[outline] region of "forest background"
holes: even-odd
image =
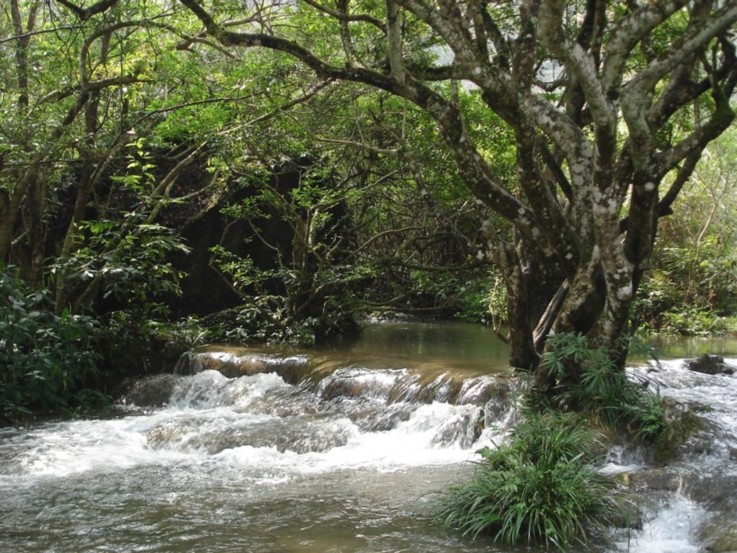
[[[491,220],[511,244],[517,231],[477,198],[431,112],[391,90],[316,72],[288,52],[265,48],[231,48],[187,2],[102,0],[98,2],[10,0],[0,8],[0,256],[0,404],[6,421],[33,412],[83,409],[103,402],[123,378],[166,370],[183,351],[206,342],[311,344],[354,336],[363,318],[401,314],[481,322],[510,338],[510,289],[497,260],[484,252]],[[643,258],[644,275],[627,310],[629,334],[719,335],[737,331],[737,219],[737,135],[733,127],[723,128],[663,178],[684,182],[671,214],[660,218],[653,250]],[[345,17],[317,2],[243,5],[223,1],[208,4],[226,29],[251,29],[305,46],[319,59],[350,51],[375,72],[398,80],[392,44],[391,10],[376,2],[360,2],[348,35]],[[521,197],[519,147],[521,131],[493,110],[483,88],[450,73],[432,81],[432,90],[462,110],[468,139],[514,195]],[[734,79],[734,47],[724,40],[705,46],[694,58],[705,78],[728,93],[726,103],[709,87],[665,120],[656,137],[666,146],[691,136],[730,106]],[[433,33],[415,31],[423,21],[405,16],[406,69],[442,67],[449,52]],[[692,13],[659,26],[648,44],[658,55],[693,25]],[[570,2],[565,27],[580,31],[592,2]],[[652,62],[644,46],[630,52],[631,71]],[[559,162],[560,182],[574,181],[571,167]],[[536,311],[545,312],[550,297],[530,299]],[[499,20],[515,19],[509,6],[495,9]],[[384,29],[378,42],[364,27]],[[701,2],[718,12],[719,3]]]

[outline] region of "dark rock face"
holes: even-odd
[[[233,220],[224,213],[224,209],[256,194],[253,187],[231,183],[211,205],[203,206],[180,226],[182,236],[191,249],[187,255],[175,256],[175,265],[187,275],[181,282],[182,294],[172,307],[178,315],[190,314],[205,315],[232,308],[243,301],[211,265],[211,247],[218,245],[241,258],[250,257],[258,269],[270,269],[277,266],[277,258],[272,247],[284,252],[290,252],[294,234],[290,226],[275,212],[258,222],[261,239],[257,239],[251,224],[245,220]],[[287,192],[297,186],[305,168],[296,165],[282,170],[277,170],[269,177],[270,185],[279,192]],[[266,241],[271,247],[265,246],[262,240]]]
[[[308,179],[316,179],[308,174],[313,162],[306,158],[300,158],[271,169],[265,176],[256,172],[240,181],[230,183],[205,205],[180,205],[167,211],[165,221],[178,229],[191,251],[173,258],[175,266],[187,275],[181,281],[182,295],[172,301],[172,308],[177,315],[195,314],[203,316],[231,309],[243,303],[243,299],[212,265],[212,247],[219,246],[237,257],[251,260],[257,271],[269,271],[293,263],[302,268],[304,260],[299,258],[298,252],[304,253],[302,243],[306,237],[298,232],[303,214],[293,215],[291,220],[276,208],[265,205],[258,207],[262,212],[260,216],[237,218],[228,214],[228,209],[243,202],[254,201],[262,192],[265,178],[270,190],[289,201],[290,193]],[[333,260],[352,251],[354,230],[348,210],[344,203],[340,203],[322,214],[330,219],[316,238],[332,244],[341,244],[340,248],[331,246]],[[266,279],[261,285],[272,294],[283,295],[283,284],[277,279]],[[199,175],[199,182],[189,183],[195,190],[204,187],[210,177],[206,174]],[[325,306],[319,302],[312,311],[303,315],[319,317]],[[304,299],[295,301],[298,306],[313,296],[311,288]],[[314,181],[328,186],[328,181]]]
[[[135,381],[119,398],[117,402],[120,404],[131,404],[140,407],[160,407],[167,404],[170,398],[179,377],[172,374],[161,374]]]
[[[685,361],[684,365],[687,369],[698,372],[711,375],[721,374],[728,375],[734,374],[737,369],[737,367],[734,366],[725,362],[723,357],[716,355],[705,354],[697,358]]]

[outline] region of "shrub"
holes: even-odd
[[[661,316],[663,321],[660,330],[665,333],[684,336],[709,336],[726,335],[732,330],[729,319],[718,315],[714,310],[707,308],[701,308],[693,307],[665,313]]]
[[[544,414],[528,413],[526,419],[514,429],[509,442],[496,449],[483,448],[480,452],[482,460],[477,463],[472,481],[452,487],[440,496],[436,508],[436,515],[443,524],[460,532],[464,536],[474,538],[483,533],[490,533],[497,540],[513,545],[519,542],[541,543],[564,551],[574,541],[583,542],[589,529],[607,522],[616,510],[613,494],[614,485],[612,481],[598,473],[594,466],[597,436],[580,425],[574,416],[548,412]]]
[[[44,290],[32,291],[9,269],[0,267],[0,408],[2,417],[11,421],[21,414],[69,409],[78,405],[75,396],[95,372],[99,358],[92,347],[98,328],[98,322],[91,317],[71,314],[66,311],[59,315],[52,311],[48,292]],[[98,398],[95,394],[85,393],[84,397],[91,399]]]

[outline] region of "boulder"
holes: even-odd
[[[734,374],[737,369],[737,367],[734,366],[725,362],[723,356],[705,354],[697,358],[685,361],[684,366],[688,369],[693,371],[711,375],[715,375],[719,374],[730,375]]]

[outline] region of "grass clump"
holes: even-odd
[[[660,396],[629,380],[615,353],[606,347],[593,347],[583,335],[561,334],[550,337],[550,348],[543,357],[541,367],[549,377],[546,388],[532,387],[527,391],[521,420],[505,443],[495,449],[483,448],[471,481],[448,488],[438,499],[435,513],[442,523],[466,537],[475,538],[481,534],[490,534],[497,540],[515,546],[518,542],[538,543],[564,551],[574,542],[584,542],[589,530],[623,519],[615,482],[601,474],[597,469],[605,448],[594,428],[599,428],[608,433],[622,432],[638,443],[658,443],[668,437],[664,407]]]
[[[597,423],[612,430],[624,432],[639,443],[653,443],[666,432],[665,413],[659,393],[649,391],[640,384],[630,381],[624,369],[615,362],[616,354],[608,346],[592,347],[584,336],[570,332],[549,337],[550,348],[542,358],[542,366],[552,374],[558,384],[546,398],[536,398],[536,404],[546,404],[553,409],[584,414]]]
[[[496,449],[486,448],[479,451],[483,459],[478,462],[471,481],[451,487],[438,498],[435,514],[443,524],[467,537],[475,538],[481,534],[490,534],[497,540],[513,545],[521,542],[542,544],[563,551],[574,542],[584,542],[589,529],[607,522],[617,509],[613,498],[614,482],[596,470],[596,451],[600,452],[597,434],[583,426],[575,415],[550,412],[540,413],[530,412],[511,434],[509,441]]]

